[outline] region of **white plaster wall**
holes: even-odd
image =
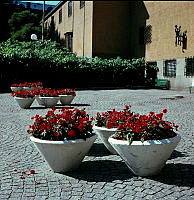
[[[183,59],[176,59],[176,77],[174,78],[164,77],[163,75],[164,63],[163,59],[162,61],[157,61],[157,65],[159,69],[159,71],[157,75],[158,79],[166,79],[170,80],[170,89],[181,90],[183,90],[192,85],[193,80],[194,82],[194,77],[188,77],[184,76],[185,64],[185,58],[181,58]]]

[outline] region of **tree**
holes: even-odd
[[[0,34],[0,42],[3,41],[7,40],[10,37],[9,32],[8,20],[11,16],[13,12],[14,8],[15,10],[15,5],[11,4],[12,1],[10,0],[0,0],[0,25],[1,29]]]
[[[11,34],[11,38],[15,40],[24,41],[29,41],[30,39],[31,34],[34,33],[38,35],[38,38],[40,38],[41,34],[41,28],[37,14],[32,13],[28,10],[24,10],[26,11],[18,12],[14,12],[11,17],[8,21],[9,27],[10,25]]]

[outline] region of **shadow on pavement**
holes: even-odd
[[[170,158],[169,159],[169,160],[174,159],[180,157],[188,157],[188,155],[176,150],[174,150]]]
[[[105,160],[94,160],[92,161],[86,161],[82,162],[78,170],[77,171],[69,172],[68,172],[63,175],[65,175],[75,178],[75,179],[84,180],[88,182],[111,182],[115,180],[121,180],[119,181],[126,180],[130,179],[134,177],[135,177],[125,164],[125,163],[121,161]]]
[[[74,104],[64,105],[58,104],[54,107],[56,107],[56,109],[60,109],[66,107],[71,107],[72,110],[75,106],[81,107],[86,106],[90,106],[90,104]],[[26,109],[38,109],[36,110],[41,109],[48,109],[52,107],[38,106],[32,106],[29,108]]]
[[[193,184],[194,176],[194,165],[190,164],[178,163],[175,164],[171,163],[165,165],[160,174],[150,177],[146,177],[148,178],[165,184],[172,185],[182,186],[189,187],[194,187],[194,182]]]
[[[111,154],[105,146],[104,144],[100,143],[94,143],[91,148],[89,152],[88,151],[87,156],[91,156],[100,157],[107,156],[111,155]]]

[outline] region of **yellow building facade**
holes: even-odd
[[[136,58],[145,57],[148,62],[156,63],[159,68],[158,78],[166,79],[170,80],[171,88],[184,88],[192,84],[194,73],[193,59],[191,58],[194,54],[194,28],[193,24],[194,18],[194,3],[189,1],[101,1],[63,1],[56,6],[45,18],[45,26],[47,26],[53,21],[57,32],[64,45],[70,49],[79,56],[88,57],[93,57],[97,56],[106,58],[110,58],[119,56],[123,58]]]

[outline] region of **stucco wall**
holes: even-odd
[[[129,3],[127,2],[121,1],[94,1],[94,12],[93,17],[94,15],[93,24],[93,55],[106,56],[125,55],[129,55],[129,41],[130,37],[129,32],[129,21],[130,23],[129,14]]]
[[[62,6],[58,8],[58,10],[51,15],[45,22],[49,25],[51,21],[51,17],[54,16],[55,29],[58,31],[61,40],[65,40],[65,35],[63,35],[67,32],[73,32],[73,52],[77,54],[79,56],[84,56],[91,57],[92,55],[92,31],[93,11],[93,2],[91,1],[86,1],[84,7],[80,9],[80,1],[72,1],[72,15],[68,17],[68,2],[70,1],[66,1]],[[62,7],[62,21],[63,22],[59,23],[59,11]]]
[[[80,3],[79,1],[75,2],[77,1],[73,2],[74,11],[73,16],[74,14],[73,33],[73,51],[77,53],[78,56],[84,56],[91,57],[92,53],[92,32],[93,6],[93,2],[87,1],[85,2],[85,6],[82,8],[80,8]]]
[[[151,43],[146,46],[146,59],[149,61],[154,61],[171,59],[176,58],[182,58],[194,55],[194,28],[193,24],[194,18],[194,3],[187,1],[155,1],[157,2],[151,1],[144,1],[147,10],[149,15],[149,19],[147,21],[147,25],[152,25],[152,32]],[[181,32],[187,30],[187,49],[182,52],[182,46],[175,46],[175,25],[181,26]]]

